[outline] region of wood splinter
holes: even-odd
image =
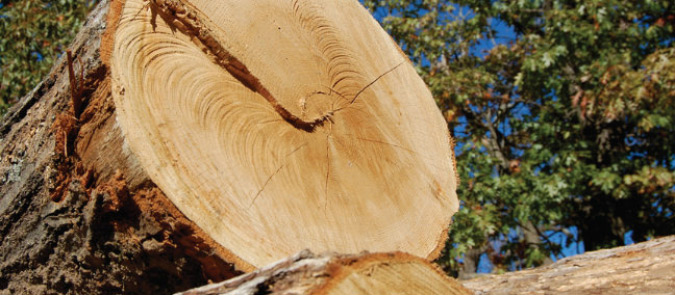
[[[71,50],[66,50],[68,66],[69,80],[70,81],[71,97],[73,105],[73,110],[74,116],[77,120],[81,114],[82,100],[82,95],[84,87],[84,72],[81,60],[78,60],[82,69],[80,73],[80,83],[78,84],[75,76],[73,64],[73,59]]]

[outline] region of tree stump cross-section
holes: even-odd
[[[444,122],[427,88],[394,42],[357,1],[182,1],[100,0],[70,47],[71,61],[61,58],[42,82],[6,114],[0,127],[0,294],[168,294],[212,281],[220,281],[258,268],[307,248],[318,253],[329,251],[345,253],[404,251],[428,260],[436,257],[445,243],[452,213],[457,210],[456,182],[451,140]]]
[[[361,251],[404,251],[430,259],[437,256],[445,241],[450,217],[458,208],[451,142],[447,127],[424,83],[393,41],[357,1],[154,1],[126,0],[115,35],[111,61],[114,100],[127,143],[149,175],[179,209],[221,245],[232,252],[238,266],[245,270],[262,266],[303,249],[357,253]]]

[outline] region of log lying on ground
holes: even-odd
[[[227,281],[190,290],[176,295],[207,295],[227,294],[252,295],[256,294],[337,295],[393,294],[440,295],[466,295],[473,294],[453,279],[447,276],[438,268],[427,261],[408,254],[401,253],[345,255],[326,254],[322,255],[315,255],[308,251],[304,251],[257,271]]]
[[[474,291],[476,295],[537,294],[557,294],[561,295],[586,294],[622,294],[626,295],[637,294],[663,295],[675,293],[675,235],[628,246],[591,252],[563,259],[549,266],[499,275],[489,275],[462,282],[464,286]]]
[[[445,243],[447,226],[457,205],[451,144],[446,126],[429,93],[404,55],[357,1],[109,1],[101,1],[71,47],[74,61],[60,60],[47,78],[4,117],[0,129],[0,294],[164,294],[213,281],[220,281],[307,248],[319,252],[406,251],[425,258],[434,258]]]

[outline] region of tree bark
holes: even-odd
[[[239,294],[243,295],[266,294],[307,294],[358,295],[374,294],[465,295],[473,294],[453,279],[448,277],[438,268],[425,260],[403,253],[344,255],[329,254],[315,255],[308,251],[304,251],[257,271],[221,283],[213,284],[190,290],[176,295],[194,295]]]
[[[669,236],[633,245],[611,249],[595,251],[563,259],[553,264],[543,267],[498,275],[488,275],[478,278],[462,282],[465,287],[474,291],[476,295],[525,294],[556,294],[560,295],[585,294],[673,294],[675,287],[675,236]]]
[[[122,133],[115,120],[115,107],[110,94],[110,74],[104,60],[110,55],[105,44],[113,30],[115,11],[120,9],[120,2],[102,1],[95,9],[71,46],[74,56],[74,77],[68,76],[69,65],[64,56],[54,67],[49,76],[7,113],[0,126],[0,255],[0,294],[168,294],[214,280],[222,280],[240,274],[226,259],[225,252],[182,215],[147,176],[133,154],[125,147]],[[77,119],[74,115],[71,86],[79,91],[84,108]],[[71,85],[71,78],[76,78],[75,85]]]
[[[318,251],[356,252],[404,250],[429,259],[436,257],[445,243],[450,216],[457,209],[455,172],[451,142],[444,122],[424,84],[396,45],[356,1],[327,2],[321,1],[268,2],[270,9],[247,1],[232,1],[226,9],[208,7],[217,1],[163,1],[101,0],[71,46],[72,59],[61,58],[47,78],[7,113],[0,126],[0,294],[166,294],[237,276],[306,247]],[[202,102],[192,98],[212,97],[216,93],[235,95]],[[236,34],[256,29],[248,39]],[[214,80],[219,91],[210,92]]]

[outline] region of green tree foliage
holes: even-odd
[[[48,72],[57,59],[61,56],[83,22],[86,15],[95,1],[60,0],[56,1],[38,0],[24,0],[20,1],[2,0],[0,10],[0,63],[0,114],[4,113],[9,105],[14,103],[34,87]]]
[[[569,228],[576,228],[587,250],[623,245],[625,234],[632,230],[632,240],[642,241],[651,237],[675,233],[675,59],[675,4],[671,1],[635,1],[601,0],[586,1],[522,0],[517,1],[365,0],[366,4],[416,64],[419,72],[430,87],[458,142],[458,168],[463,183],[458,191],[462,204],[450,232],[450,244],[439,261],[449,272],[474,271],[478,256],[485,252],[497,271],[540,265],[547,262],[551,254],[560,257],[562,245],[551,240],[553,235],[573,237]],[[504,39],[503,30],[512,30],[514,36]]]

